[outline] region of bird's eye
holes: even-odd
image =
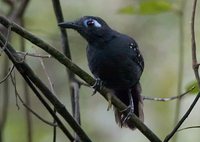
[[[95,24],[94,20],[88,20],[86,24],[88,25],[86,26],[93,26]]]
[[[88,19],[84,21],[84,26],[87,27],[97,27],[97,28],[101,27],[101,24],[95,20],[93,19]]]

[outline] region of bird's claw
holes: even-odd
[[[122,124],[125,124],[127,120],[128,121],[130,119],[134,112],[134,106],[130,105],[128,107],[120,112],[124,113],[123,114],[122,119]]]
[[[100,80],[100,78],[96,78],[96,80],[93,86],[92,87],[94,90],[92,94],[92,96],[96,94],[97,91],[102,89],[103,87],[103,82],[104,81]]]

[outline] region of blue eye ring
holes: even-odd
[[[95,27],[99,28],[102,27],[100,23],[96,20],[92,19],[86,19],[83,24],[84,24],[85,27]]]

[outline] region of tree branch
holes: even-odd
[[[8,25],[12,25],[12,29],[11,30],[15,32],[21,36],[25,38],[45,51],[50,54],[55,58],[62,64],[66,66],[68,68],[74,73],[84,80],[85,81],[90,85],[92,86],[95,82],[95,80],[93,78],[80,68],[78,66],[71,62],[71,60],[65,56],[55,48],[50,45],[39,38],[35,36],[31,33],[27,31],[26,30],[15,23],[12,22],[3,16],[0,16],[0,23],[3,25],[7,28],[10,26]]]
[[[198,71],[199,65],[197,62],[196,50],[196,46],[195,31],[195,18],[196,8],[197,0],[194,0],[192,15],[191,24],[191,35],[192,51],[192,63],[193,67],[192,65],[194,72],[195,76],[198,83],[198,87],[200,88],[200,79]]]
[[[167,98],[159,98],[151,97],[143,96],[143,99],[146,100],[160,101],[164,102],[173,100],[178,99],[180,99],[187,94],[192,91],[195,87],[193,87],[184,93],[180,95]]]
[[[76,81],[74,73],[72,72],[67,68],[67,70],[70,86],[70,94],[71,98],[72,112],[74,118],[77,122],[77,123],[81,124],[80,116],[80,112],[79,99],[79,87],[75,87],[80,85],[78,83],[77,81]],[[61,35],[62,44],[62,48],[65,56],[66,56],[70,59],[71,59],[71,55],[69,46],[67,34],[66,30],[60,27],[59,27]],[[57,23],[60,23],[64,21],[64,20],[61,8],[60,1],[58,0],[52,0],[53,5],[55,14],[57,19]],[[76,142],[80,141],[79,137],[75,134],[75,139]]]
[[[39,99],[49,112],[56,121],[59,127],[69,139],[71,142],[74,142],[74,138],[72,136],[61,121],[60,120],[54,112],[46,102],[41,95],[37,90],[34,85],[31,81],[27,76],[23,76],[26,81],[30,87],[37,96]]]
[[[53,126],[57,126],[57,125],[46,120],[39,115],[28,106],[23,100],[18,92],[16,90],[17,90],[16,86],[17,88],[16,84],[15,77],[14,78],[11,74],[10,78],[11,76],[11,81],[15,89],[15,91],[16,95],[19,99],[23,106],[35,116],[40,120],[48,125]]]
[[[7,81],[7,79],[11,74],[14,68],[14,65],[12,65],[12,66],[9,70],[8,74],[1,80],[0,79],[0,84],[4,82],[6,79]]]
[[[200,126],[190,126],[188,127],[182,128],[177,131],[178,132],[185,130],[192,129],[199,129],[200,127]]]
[[[66,133],[66,131],[62,130],[66,127],[63,128],[64,125],[60,125],[61,123],[57,116],[56,116],[54,112],[44,100],[40,94],[35,87],[36,86],[43,94],[53,105],[58,113],[66,120],[73,130],[77,132],[82,141],[87,142],[92,142],[82,129],[76,122],[70,114],[65,107],[52,93],[42,82],[34,73],[31,69],[27,64],[23,62],[18,62],[22,60],[21,58],[11,46],[12,45],[8,44],[5,50],[5,52],[11,61],[12,61],[16,68],[20,73],[37,96],[47,109],[56,121],[63,132],[68,136]],[[0,45],[2,48],[5,43],[6,42],[4,37],[0,34]],[[34,86],[33,84],[34,82]]]
[[[51,55],[44,55],[31,53],[25,52],[18,52],[16,53],[21,54],[25,56],[35,57],[44,58],[51,58]]]

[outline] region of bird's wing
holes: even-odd
[[[130,38],[129,43],[129,47],[127,48],[130,48],[130,55],[133,61],[137,63],[140,67],[142,70],[143,72],[144,66],[144,62],[142,54],[140,52],[138,45],[134,40]]]

